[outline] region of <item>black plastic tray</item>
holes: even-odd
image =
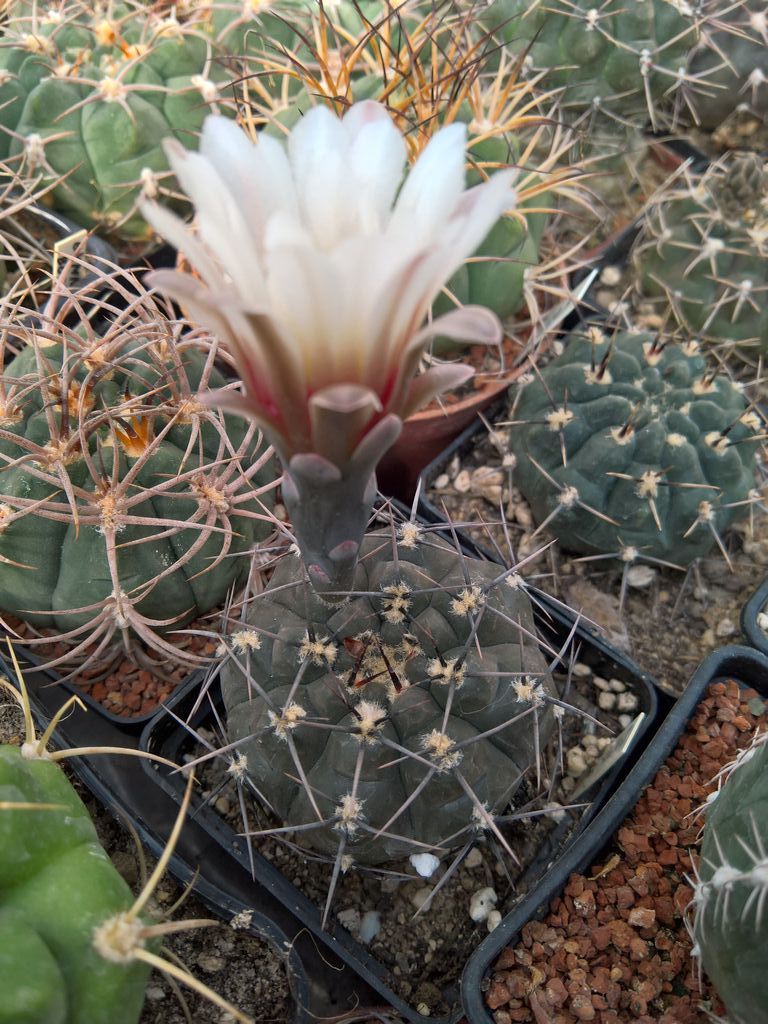
[[[732,645],[709,655],[696,671],[677,702],[672,703],[662,724],[622,783],[593,821],[591,829],[576,841],[537,888],[526,896],[477,949],[468,961],[462,976],[462,1001],[469,1024],[494,1024],[494,1020],[485,1004],[482,983],[493,962],[503,949],[518,942],[522,927],[529,921],[544,917],[552,900],[560,893],[572,872],[582,873],[600,859],[601,851],[608,846],[621,823],[631,811],[645,786],[649,784],[674,747],[710,683],[725,678],[734,679],[768,697],[768,658],[746,647]]]
[[[319,1018],[336,1016],[353,1009],[360,1003],[372,1005],[376,996],[363,982],[326,951],[320,951],[303,924],[291,915],[268,888],[254,883],[249,874],[235,866],[192,815],[188,815],[168,871],[184,885],[194,883],[193,890],[225,922],[244,909],[253,911],[250,933],[270,943],[285,961],[294,1007],[293,1024],[311,1024]],[[71,758],[68,766],[104,806],[121,822],[129,820],[152,855],[159,856],[172,830],[179,806],[157,786],[149,786],[142,759],[117,754]],[[116,747],[129,750],[138,748],[138,733],[115,724],[102,714],[74,706],[57,727],[52,740],[59,748],[90,747]],[[38,726],[44,728],[63,703],[61,689],[54,686],[30,690],[30,700]],[[15,672],[0,652],[0,673],[15,681]]]
[[[757,620],[758,616],[768,605],[768,577],[766,577],[758,587],[743,608],[741,615],[741,629],[750,645],[759,651],[764,655],[768,656],[768,634],[759,625]]]
[[[443,1017],[425,1017],[394,992],[387,968],[341,926],[332,921],[326,931],[321,926],[321,909],[293,885],[269,862],[253,850],[253,884],[268,889],[301,925],[302,931],[310,933],[332,955],[353,969],[371,990],[405,1020],[415,1022],[431,1021],[435,1024],[450,1024],[462,1018],[458,986],[445,994],[454,1000],[455,1011]],[[628,754],[601,782],[590,808],[577,823],[565,845],[566,849],[585,828],[614,791],[621,777],[658,724],[659,706],[654,681],[631,661],[579,625],[575,638],[579,651],[579,660],[590,664],[598,674],[632,683],[646,717]],[[177,692],[165,706],[169,714],[159,715],[147,726],[140,742],[143,749],[181,763],[194,742],[191,732],[181,724],[192,710],[199,695],[198,687],[188,687],[184,692]],[[219,847],[219,858],[226,858],[235,871],[248,872],[251,861],[245,841],[208,805],[198,802],[194,809],[195,820]],[[533,590],[538,630],[553,645],[561,644],[573,626],[574,618],[561,604]],[[555,829],[520,882],[524,886],[545,875],[562,854],[558,846],[562,835]],[[177,806],[182,800],[185,787],[184,775],[147,762],[143,767]],[[191,718],[189,725],[193,731],[215,720],[209,704],[204,701]],[[561,832],[567,832],[570,825],[564,824]]]

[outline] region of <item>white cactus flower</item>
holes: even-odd
[[[439,392],[464,381],[472,372],[460,364],[440,365],[417,377],[420,356],[434,334],[490,344],[500,339],[500,326],[493,313],[478,307],[461,307],[425,326],[430,309],[446,280],[476,248],[504,210],[514,206],[513,170],[499,172],[481,185],[465,190],[465,125],[452,124],[437,132],[405,179],[406,143],[383,106],[367,100],[351,106],[342,119],[322,105],[307,112],[284,143],[262,133],[255,143],[229,119],[213,115],[205,119],[199,153],[188,152],[175,140],[165,143],[171,166],[196,209],[199,238],[170,211],[145,201],[142,212],[158,232],[185,253],[201,279],[165,269],[151,275],[152,283],[174,297],[229,347],[245,385],[246,396],[221,392],[211,401],[259,420],[286,461],[298,453],[314,452],[341,467],[368,432],[390,415],[402,420]]]

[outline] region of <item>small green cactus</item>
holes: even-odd
[[[724,783],[706,809],[706,821],[693,903],[695,951],[721,999],[733,1024],[768,1024],[768,983],[765,970],[768,945],[768,741],[768,734],[761,733],[752,746],[742,751]]]
[[[267,590],[252,601],[246,623],[226,637],[222,683],[228,719],[227,732],[250,779],[288,829],[296,829],[299,841],[326,854],[370,865],[421,852],[443,853],[465,843],[474,831],[495,830],[492,815],[508,803],[526,774],[535,784],[539,753],[556,714],[551,680],[536,638],[531,603],[518,577],[490,563],[464,558],[450,545],[412,522],[369,534],[363,544],[353,589],[341,603],[329,604],[312,591],[300,558],[292,554],[280,561]]]
[[[662,314],[669,310],[686,333],[718,348],[724,357],[735,351],[751,360],[768,351],[768,175],[760,156],[753,154],[726,157],[714,164],[699,179],[687,173],[671,189],[663,189],[650,205],[632,256],[639,289],[647,296],[660,301]]]
[[[198,389],[227,383],[213,363],[216,351],[209,338],[179,339],[183,322],[173,322],[129,274],[114,283],[139,290],[128,309],[102,327],[68,328],[68,303],[49,314],[20,316],[17,309],[0,312],[5,369],[0,380],[0,560],[0,607],[42,629],[60,631],[77,651],[104,651],[121,642],[132,647],[138,638],[166,656],[183,657],[161,636],[221,603],[248,572],[247,552],[270,531],[270,495],[259,493],[272,482],[271,464],[256,427],[202,407],[196,397]],[[78,298],[80,310],[95,319],[108,312],[99,299]]]
[[[3,110],[0,137],[0,158],[55,186],[50,196],[55,207],[83,225],[127,242],[148,243],[154,235],[137,210],[139,200],[159,196],[179,202],[161,144],[169,135],[193,149],[204,118],[211,110],[226,113],[232,105],[225,85],[239,76],[235,65],[228,65],[223,57],[240,58],[246,47],[257,50],[265,45],[263,31],[269,30],[270,39],[286,42],[293,35],[284,18],[246,5],[215,0],[208,4],[177,5],[171,12],[138,0],[122,0],[105,5],[72,0],[45,8],[34,0],[12,0],[8,9],[9,20],[0,47],[0,106]],[[302,5],[286,0],[283,13],[290,18]]]
[[[761,420],[748,406],[738,386],[724,375],[709,371],[696,343],[669,345],[651,333],[619,332],[611,336],[596,325],[566,339],[564,352],[524,386],[513,408],[509,445],[517,460],[514,480],[530,504],[537,523],[554,534],[566,550],[588,554],[611,554],[628,562],[640,556],[685,565],[708,552],[728,525],[746,510],[755,478],[755,440],[760,437]]]
[[[591,0],[551,0],[532,3],[528,0],[496,0],[481,14],[482,25],[515,54],[525,54],[526,65],[533,73],[543,72],[542,87],[563,89],[561,102],[571,123],[606,127],[615,135],[618,128],[630,126],[642,129],[648,121],[655,127],[664,122],[661,100],[683,81],[687,54],[696,40],[696,23],[691,5],[683,0],[636,0],[629,6],[622,0],[606,0],[598,5]]]

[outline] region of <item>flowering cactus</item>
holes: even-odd
[[[145,203],[143,212],[156,229],[187,255],[203,283],[180,272],[158,270],[149,279],[178,300],[231,349],[246,388],[245,397],[225,391],[209,396],[215,405],[257,419],[280,454],[285,470],[283,493],[312,584],[326,593],[348,589],[375,494],[375,464],[399,435],[403,420],[441,391],[467,380],[473,371],[457,364],[440,364],[417,376],[421,355],[433,336],[493,343],[502,337],[497,317],[481,307],[464,306],[423,325],[444,282],[474,250],[503,211],[514,205],[513,170],[504,170],[465,192],[465,125],[453,123],[435,134],[403,182],[407,145],[384,108],[373,101],[354,103],[341,119],[324,106],[310,110],[290,133],[287,146],[263,133],[255,143],[231,122],[211,115],[204,124],[199,154],[189,153],[173,140],[166,145],[171,165],[197,210],[199,240],[170,211]]]

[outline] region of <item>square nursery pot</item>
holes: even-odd
[[[245,842],[208,802],[196,801],[192,813],[196,828],[207,835],[207,860],[202,862],[204,873],[214,863],[219,877],[232,879],[241,900],[259,908],[265,892],[269,894],[272,908],[277,900],[283,908],[280,924],[291,940],[311,937],[322,959],[344,964],[347,970],[331,979],[332,991],[344,985],[355,994],[357,1007],[388,1005],[400,1019],[412,1022],[427,1021],[453,1024],[462,1018],[459,983],[462,964],[456,963],[456,977],[442,992],[452,1011],[444,1016],[428,1015],[396,994],[389,969],[333,918],[325,930],[322,926],[322,907],[309,898],[255,848],[250,853]],[[625,792],[620,780],[656,732],[659,724],[659,696],[652,680],[627,658],[578,624],[574,639],[579,661],[590,666],[598,675],[623,681],[636,694],[644,717],[623,753],[590,788],[591,803],[578,820],[565,820],[551,830],[532,863],[517,884],[525,888],[539,885],[551,875],[578,837],[591,829],[590,822],[614,795]],[[139,743],[142,749],[181,764],[193,757],[196,730],[220,728],[223,715],[217,681],[212,682],[206,700],[200,700],[200,685],[194,682],[175,694],[146,727]],[[542,636],[558,649],[574,626],[574,616],[559,603],[533,590],[536,624]],[[176,807],[182,800],[186,783],[182,773],[169,771],[162,764],[141,763],[153,785],[143,784],[144,791],[156,789]],[[286,920],[293,921],[294,932],[287,929]]]
[[[749,644],[768,657],[768,632],[760,623],[760,617],[762,613],[768,612],[768,576],[761,583],[744,606],[741,615],[741,629]]]
[[[230,871],[217,871],[216,861],[221,859],[218,848],[212,844],[205,830],[189,815],[167,869],[183,886],[188,887],[225,923],[238,916],[238,929],[268,944],[282,960],[293,1005],[292,1024],[300,1024],[334,1009],[324,995],[332,982],[328,976],[335,965],[322,960],[307,938],[295,940],[296,922],[288,921],[286,930],[279,923],[285,916],[279,903],[266,890],[254,898],[254,888],[249,879],[245,888]],[[178,806],[157,786],[149,786],[140,758],[116,754],[73,757],[66,765],[123,826],[127,820],[136,831],[144,847],[157,859],[161,855],[178,813]],[[52,740],[57,749],[98,746],[136,751],[138,729],[105,712],[88,698],[86,710],[74,706],[56,728]],[[60,686],[29,688],[30,703],[37,728],[42,732],[64,701]],[[10,661],[0,654],[0,671],[9,681],[17,678]],[[202,672],[189,677],[186,688],[200,686]],[[60,684],[70,692],[77,692],[66,684]]]
[[[743,646],[730,646],[711,653],[695,672],[687,686],[676,702],[661,694],[660,701],[667,706],[665,717],[633,766],[593,820],[589,829],[583,832],[552,868],[545,878],[520,901],[514,909],[475,951],[464,969],[461,984],[463,1008],[470,1024],[494,1024],[494,1019],[485,1003],[484,980],[502,949],[519,943],[522,927],[529,922],[545,917],[550,904],[562,891],[572,873],[585,874],[593,864],[600,862],[602,851],[611,846],[613,836],[634,807],[643,790],[653,779],[659,768],[670,755],[710,684],[724,679],[735,680],[743,687],[753,689],[768,700],[768,657]]]

